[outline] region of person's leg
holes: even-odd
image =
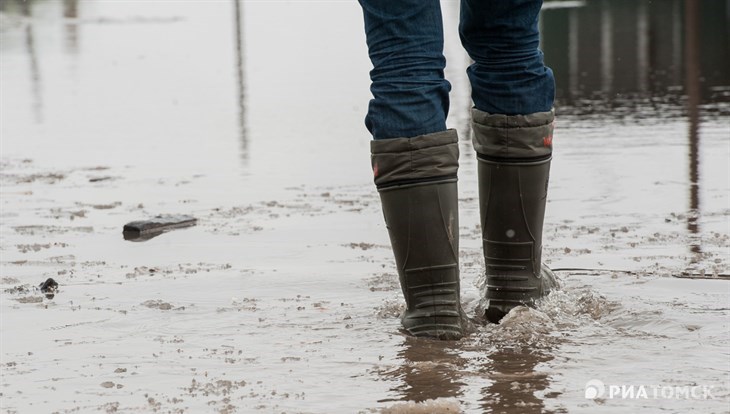
[[[485,288],[486,318],[495,323],[515,306],[532,303],[555,286],[553,275],[541,262],[543,223],[552,150],[554,81],[551,70],[544,65],[542,53],[539,48],[538,18],[542,0],[462,0],[460,35],[464,46],[474,62],[467,71],[471,82],[474,105],[472,112],[473,143],[478,159],[478,173],[483,246],[487,279]]]
[[[462,0],[459,33],[464,47],[474,62],[467,70],[472,88],[472,98],[476,109],[492,114],[521,115],[551,111],[554,99],[554,79],[552,71],[544,65],[542,52],[538,49],[539,42],[538,19],[543,0]]]
[[[437,0],[362,0],[369,54],[374,67],[371,73],[373,99],[370,103],[366,124],[375,139],[371,142],[372,166],[406,304],[402,322],[407,332],[413,335],[457,340],[464,334],[464,321],[460,303],[458,248],[459,234],[457,196],[458,140],[455,130],[446,130],[449,84],[444,78],[443,35],[440,7]]]
[[[444,77],[445,59],[443,55],[443,32],[441,11],[438,0],[359,0],[363,10],[368,49],[373,68],[370,73],[373,98],[370,102],[365,122],[374,139],[410,137],[447,130],[445,123],[449,105],[448,96],[450,84]]]

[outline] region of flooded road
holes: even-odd
[[[518,309],[499,325],[485,325],[477,318],[483,273],[474,154],[470,144],[467,64],[456,33],[458,2],[443,2],[448,76],[453,85],[449,125],[461,133],[460,205],[462,297],[466,311],[475,318],[476,331],[457,343],[408,338],[399,331],[402,298],[369,164],[369,135],[362,124],[369,96],[369,68],[359,7],[355,2],[99,2],[38,0],[0,2],[0,35],[0,164],[0,408],[4,413],[87,412],[303,412],[625,413],[630,412],[727,413],[730,400],[730,280],[730,194],[730,53],[726,1],[600,1],[547,3],[542,18],[544,50],[558,82],[558,121],[546,220],[544,259],[558,271],[563,286],[534,310]],[[140,242],[123,240],[122,225],[162,214],[191,215],[198,224]],[[51,276],[61,287],[51,300],[34,287]]]

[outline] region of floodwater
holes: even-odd
[[[727,2],[708,0],[550,2],[542,15],[543,45],[558,82],[558,119],[545,234],[545,260],[559,270],[563,287],[534,310],[518,309],[499,325],[484,326],[478,319],[482,266],[474,156],[469,142],[467,64],[456,33],[457,2],[443,2],[449,78],[453,83],[450,125],[461,133],[460,207],[462,292],[465,309],[478,320],[476,332],[456,343],[407,338],[398,329],[402,301],[385,228],[369,170],[369,137],[362,123],[368,100],[369,70],[360,13],[356,2],[148,1],[0,1],[1,159],[0,409],[5,413],[88,412],[285,412],[289,413],[404,412],[531,413],[730,412],[730,280],[730,143],[730,38]],[[123,240],[122,225],[159,214],[183,214],[198,217],[198,225],[139,242]],[[51,300],[34,287],[52,276],[61,286]],[[591,379],[604,383],[600,395],[585,387]],[[612,393],[621,386],[635,396]]]

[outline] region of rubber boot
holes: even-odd
[[[373,169],[385,219],[406,304],[406,310],[402,318],[402,325],[410,335],[443,339],[459,339],[464,333],[464,320],[460,302],[459,264],[458,259],[459,232],[457,196],[458,140],[455,130],[441,132],[409,138],[401,138],[372,141],[371,146]]]
[[[522,305],[530,306],[557,286],[555,278],[547,266],[541,263],[543,225],[552,150],[553,112],[509,116],[489,114],[473,108],[474,147],[477,152],[480,210],[486,278],[485,291],[486,306],[485,315],[490,322],[496,323],[514,307]]]

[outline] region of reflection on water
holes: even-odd
[[[482,391],[483,397],[480,401],[483,412],[497,413],[510,412],[516,410],[524,414],[535,414],[549,412],[545,410],[544,403],[539,395],[549,387],[549,378],[547,373],[534,370],[538,364],[548,362],[554,358],[541,352],[530,349],[499,349],[490,353],[487,361],[483,367],[483,375],[488,376],[493,382]]]
[[[699,233],[700,199],[700,182],[699,169],[701,106],[705,104],[722,104],[717,106],[705,105],[702,112],[706,116],[727,115],[730,98],[730,32],[728,26],[730,3],[707,0],[671,0],[659,2],[624,0],[590,0],[565,7],[547,7],[542,14],[542,43],[548,65],[553,68],[556,78],[556,104],[561,114],[612,116],[626,116],[638,119],[674,117],[684,115],[688,120],[689,198],[687,228],[694,241],[690,245],[693,262],[700,259],[701,250]]]
[[[65,26],[66,33],[65,39],[67,53],[74,54],[78,53],[79,42],[78,23],[72,20],[67,22]],[[78,12],[79,0],[64,0],[64,17],[67,19],[77,19],[79,16]]]
[[[381,378],[397,384],[391,390],[397,396],[380,402],[405,401],[421,402],[439,399],[444,407],[450,407],[448,400],[473,400],[476,406],[460,407],[466,411],[497,413],[517,412],[530,414],[553,412],[547,406],[547,400],[560,397],[561,391],[551,391],[551,372],[547,367],[554,362],[556,349],[573,340],[559,332],[588,330],[600,323],[601,319],[615,315],[618,305],[583,288],[569,292],[558,291],[541,301],[537,309],[519,308],[497,325],[481,326],[469,336],[458,342],[443,342],[406,337],[398,354],[400,364],[396,369],[381,371]]]
[[[53,67],[43,62],[44,54],[38,51],[45,50],[48,42],[53,48],[52,39],[57,38],[54,31],[52,38],[47,35],[57,26],[62,30],[62,54],[73,68],[85,66],[80,64],[82,56],[79,49],[82,43],[83,25],[106,26],[124,24],[178,22],[182,19],[178,16],[159,17],[161,16],[142,17],[146,13],[165,3],[150,2],[140,9],[139,14],[131,14],[122,18],[113,18],[98,15],[100,8],[97,4],[75,0],[1,0],[0,9],[3,24],[2,31],[10,31],[17,27],[22,36],[19,40],[12,36],[3,37],[3,48],[22,47],[28,62],[28,69],[23,71],[30,86],[30,112],[35,125],[44,125],[44,102],[57,97],[49,92],[59,86],[56,80],[46,72],[53,70],[57,73],[64,70],[64,67]],[[226,22],[219,19],[214,23],[224,27],[232,27],[230,39],[233,46],[229,50],[232,55],[233,66],[230,71],[234,76],[235,89],[231,88],[230,92],[235,93],[238,116],[236,128],[240,137],[241,155],[245,163],[248,156],[248,143],[246,121],[245,27],[243,22],[244,2],[240,0],[233,0]],[[145,41],[144,34],[139,37],[129,36],[130,50],[138,50],[136,58],[143,61],[147,58],[140,43]],[[97,51],[86,53],[87,62],[100,63],[103,59]],[[180,63],[171,63],[167,70],[179,70],[184,73],[184,68],[178,67]],[[116,67],[123,57],[120,53],[119,58],[112,60],[112,65]],[[178,104],[177,97],[170,97],[174,104]],[[100,42],[98,38],[92,42],[94,47]],[[124,99],[139,99],[135,97],[125,96]],[[175,7],[169,7],[170,12],[174,13]],[[162,28],[159,33],[169,32]],[[85,79],[80,83],[90,83]],[[108,45],[110,51],[114,45]],[[156,98],[165,97],[160,94]],[[180,6],[186,5],[183,1]]]
[[[730,102],[730,35],[727,18],[730,5],[726,2],[710,0],[668,0],[659,2],[644,0],[589,0],[570,7],[544,9],[542,16],[542,44],[547,63],[554,71],[556,78],[557,105],[563,113],[574,111],[581,113],[613,110],[625,106],[632,107],[638,103],[675,103],[689,92],[683,83],[692,75],[699,81],[698,90],[701,103]],[[683,57],[692,46],[691,41],[697,45],[690,61]],[[690,19],[703,22],[692,26]]]
[[[526,414],[547,412],[542,397],[550,382],[548,373],[537,370],[537,365],[551,361],[553,357],[545,353],[545,349],[517,348],[495,344],[488,346],[489,352],[484,352],[484,344],[478,345],[470,341],[454,342],[443,342],[406,337],[398,355],[402,364],[395,369],[383,373],[384,380],[392,380],[397,384],[392,390],[398,398],[385,399],[380,402],[409,401],[421,403],[430,400],[442,400],[441,404],[435,403],[436,407],[450,408],[449,400],[462,399],[468,387],[469,377],[478,378],[479,382],[488,384],[477,390],[479,394],[477,401],[482,412],[502,413],[517,409]],[[479,356],[469,360],[462,356],[470,347]],[[511,336],[509,340],[514,346],[515,338]],[[549,399],[555,395],[546,395]]]
[[[41,79],[38,59],[34,37],[33,25],[29,24],[25,26],[25,45],[29,60],[29,72],[31,80],[33,101],[33,111],[36,123],[41,123],[43,118],[42,113],[42,100]],[[32,2],[21,2],[20,7],[23,16],[29,19],[32,15]]]
[[[699,24],[698,7],[697,1],[691,0],[685,0],[685,7],[685,85],[687,97],[687,112],[689,128],[688,136],[689,140],[689,171],[690,201],[689,205],[690,211],[687,220],[687,228],[693,238],[690,249],[694,255],[693,260],[699,261],[701,251],[698,221],[700,210],[699,187],[699,126],[700,120],[699,107],[701,98],[700,89],[699,38],[698,29]]]
[[[434,341],[405,337],[403,346],[398,355],[402,362],[401,366],[386,373],[386,379],[396,379],[401,381],[393,390],[404,401],[422,402],[429,399],[448,398],[455,398],[463,394],[461,389],[465,384],[461,377],[465,361],[459,354],[459,350],[456,342],[444,341]]]
[[[248,144],[246,132],[245,115],[245,82],[244,59],[244,43],[242,23],[242,7],[241,0],[233,0],[233,7],[235,34],[236,60],[236,74],[238,93],[239,127],[241,143],[241,152],[244,163],[247,159],[248,155]]]

